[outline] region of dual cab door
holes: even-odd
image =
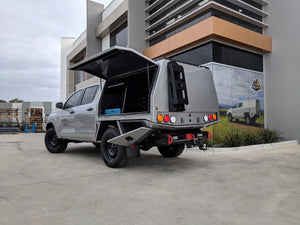
[[[80,90],[74,93],[66,102],[62,110],[59,110],[58,121],[59,132],[61,138],[86,141],[93,141],[95,137],[96,123],[97,103],[93,101],[99,89],[99,85]]]

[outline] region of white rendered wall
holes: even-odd
[[[265,90],[265,126],[269,128],[278,130],[281,136],[287,140],[292,139],[296,139],[300,141],[300,83],[299,60],[300,47],[299,42],[300,38],[299,19],[300,0],[281,1],[275,0],[268,0],[269,4],[264,8],[270,15],[263,21],[269,24],[269,28],[265,29],[264,34],[268,36],[272,37],[272,52],[264,56]]]
[[[67,78],[67,55],[69,54],[69,50],[75,40],[75,38],[67,37],[62,37],[61,40],[61,66],[60,87],[60,99],[61,101],[65,101],[67,96],[66,96]]]
[[[106,50],[106,49],[110,48],[110,34],[106,35],[102,40],[102,51]]]

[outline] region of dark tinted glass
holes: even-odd
[[[247,3],[248,4],[253,6],[261,10],[262,10],[262,5],[252,0],[242,0],[242,1]]]
[[[201,65],[212,61],[212,43],[208,43],[199,47],[184,52],[172,57],[172,59],[174,59],[178,61],[184,62],[197,65]]]
[[[63,108],[69,108],[74,107],[80,105],[81,100],[82,96],[83,90],[79,90],[81,91],[76,92],[69,98],[65,104],[65,107]]]
[[[171,58],[179,61],[197,65],[201,65],[210,62],[216,62],[224,64],[238,67],[258,71],[263,72],[263,56],[255,53],[250,52],[215,42],[211,42],[198,47],[197,47],[176,55]]]
[[[223,0],[212,0],[214,1],[228,7],[229,8],[230,8],[240,13],[248,16],[260,21],[262,21],[262,17],[245,9],[231,3]]]
[[[90,87],[86,89],[82,99],[82,103],[81,103],[82,105],[91,103],[94,99],[96,93],[97,93],[99,86],[92,86],[94,87]]]
[[[128,32],[127,21],[121,25],[115,30],[110,34],[110,46],[119,46],[126,47],[128,44]]]
[[[172,0],[164,0],[166,1],[161,1],[163,2],[158,5],[148,13],[151,15],[152,14],[161,8],[169,2]]]
[[[213,60],[214,62],[218,62],[220,63],[234,66],[248,69],[262,72],[263,70],[263,56],[255,53],[250,52],[233,47],[229,46],[219,43],[214,42],[213,45]]]
[[[262,33],[262,28],[247,22],[234,17],[220,11],[213,9],[209,9],[187,21],[183,23],[156,37],[151,40],[150,41],[150,46],[154,45],[167,38],[173,36],[173,35],[182,31],[212,16],[214,16],[227,21],[233,23],[251,30],[260,33]],[[162,23],[162,24],[158,26],[151,30],[150,31],[150,36],[169,25],[166,23]],[[175,17],[174,17],[174,22],[179,18]]]

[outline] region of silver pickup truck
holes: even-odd
[[[100,147],[103,159],[108,167],[120,167],[125,166],[129,158],[138,157],[141,149],[147,151],[155,145],[163,157],[178,157],[183,151],[185,146],[189,147],[197,145],[202,148],[202,141],[210,135],[202,129],[218,122],[218,101],[212,75],[209,69],[165,59],[154,61],[137,52],[132,49],[120,47],[113,47],[108,50],[73,65],[68,69],[84,71],[104,79],[106,83],[87,87],[74,92],[65,103],[56,103],[57,110],[49,116],[46,126],[45,144],[50,153],[60,153],[66,150],[68,142],[90,142]]]

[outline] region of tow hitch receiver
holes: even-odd
[[[196,140],[196,144],[198,145],[200,151],[201,150],[206,151],[207,149],[206,144],[201,144],[201,140]]]

